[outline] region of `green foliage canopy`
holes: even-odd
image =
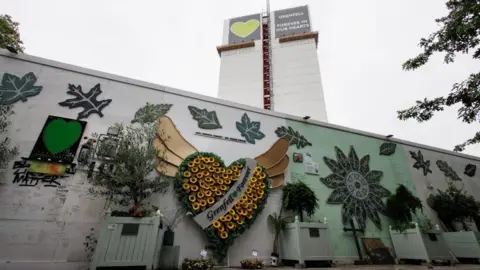
[[[19,29],[19,23],[12,20],[11,16],[4,14],[5,15],[0,14],[0,48],[5,48],[9,46],[13,48],[17,51],[23,53],[25,48],[23,47],[23,43],[20,38]]]
[[[445,53],[444,60],[446,64],[453,63],[457,53],[468,54],[472,53],[472,57],[480,61],[480,0],[447,0],[446,5],[449,12],[447,16],[435,20],[440,27],[440,29],[432,34],[427,38],[421,38],[419,45],[423,50],[419,55],[403,63],[403,70],[414,70],[424,65],[429,61],[430,57],[436,53]],[[454,84],[450,93],[446,96],[442,96],[431,99],[426,98],[422,101],[416,101],[416,105],[404,110],[397,111],[399,120],[405,120],[413,118],[419,122],[427,121],[431,119],[435,112],[442,111],[447,107],[457,104],[462,104],[458,110],[458,118],[467,123],[471,123],[476,122],[480,109],[480,72],[470,74],[464,81]],[[477,132],[472,138],[467,140],[461,144],[455,146],[454,151],[462,151],[469,145],[480,143],[480,132]]]

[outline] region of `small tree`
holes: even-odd
[[[305,212],[309,217],[313,215],[315,211],[319,206],[318,199],[312,189],[302,181],[298,181],[293,183],[288,183],[283,189],[282,203],[285,210],[291,210],[300,217],[300,221],[303,221],[303,212]]]
[[[5,168],[8,164],[14,157],[18,155],[18,148],[15,146],[10,148],[10,142],[11,142],[10,138],[5,134],[8,132],[8,128],[11,122],[10,122],[9,118],[14,112],[11,105],[0,105],[0,133],[4,135],[4,139],[0,139],[0,168]],[[0,178],[4,179],[4,175],[0,175]]]
[[[143,124],[139,126],[130,125],[126,126],[117,124],[116,127],[119,131],[119,138],[117,148],[112,156],[103,160],[97,171],[93,173],[90,180],[93,187],[89,189],[91,194],[105,197],[114,203],[123,206],[132,206],[130,211],[135,216],[141,215],[138,209],[146,207],[145,200],[153,194],[164,190],[169,184],[165,176],[161,173],[155,176],[151,176],[157,168],[157,158],[158,152],[153,145],[153,141],[155,137],[156,127],[154,124]],[[105,146],[100,145],[99,147],[112,147],[111,145]]]
[[[7,15],[0,15],[0,48],[6,48],[7,46],[11,47],[17,51],[23,53],[25,48],[22,46],[23,42],[21,41],[18,27],[19,23],[12,20],[11,16]]]
[[[433,33],[427,38],[422,38],[419,45],[424,50],[419,55],[403,63],[403,70],[414,70],[426,64],[434,53],[445,53],[444,60],[446,64],[453,63],[457,54],[467,54],[473,52],[472,57],[478,61],[480,58],[480,1],[476,0],[447,0],[446,4],[449,14],[441,18],[435,20],[441,29]],[[449,107],[453,105],[460,104],[458,111],[458,118],[467,123],[472,123],[477,121],[477,117],[480,111],[480,72],[473,72],[464,81],[454,84],[450,93],[446,96],[441,96],[430,100],[425,98],[423,101],[416,101],[416,105],[410,108],[398,111],[398,118],[402,120],[415,119],[419,122],[429,121],[436,111],[443,111],[445,107]],[[480,132],[477,132],[472,138],[467,140],[463,143],[455,146],[454,151],[463,151],[467,145],[480,143]]]
[[[400,185],[397,189],[395,194],[391,195],[387,200],[386,205],[386,209],[388,216],[392,219],[393,223],[393,229],[400,231],[410,228],[415,213],[418,210],[422,211],[423,209],[422,203],[420,199],[414,196],[404,185]]]
[[[286,219],[282,217],[281,216],[281,212],[277,216],[276,212],[268,216],[268,220],[273,227],[275,231],[274,237],[273,250],[272,255],[278,257],[279,255],[279,241],[278,243],[280,233],[285,227],[286,223]]]
[[[469,230],[466,221],[472,222],[478,217],[480,208],[479,202],[477,202],[473,196],[469,195],[464,191],[456,187],[451,183],[446,191],[438,190],[438,194],[432,195],[428,198],[428,203],[432,209],[436,211],[439,218],[449,230],[454,231],[455,229],[453,225],[454,222],[460,222],[464,230]]]

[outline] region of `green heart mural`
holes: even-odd
[[[255,19],[251,19],[245,22],[236,22],[231,25],[230,29],[232,33],[240,37],[245,38],[247,37],[256,31],[260,25],[260,24],[259,20]]]
[[[57,119],[50,122],[44,131],[43,137],[45,146],[50,153],[54,154],[54,155],[63,151],[70,148],[79,138],[82,134],[82,128],[79,122],[76,121],[68,122],[62,119]]]

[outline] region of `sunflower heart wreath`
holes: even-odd
[[[254,222],[263,209],[267,199],[269,190],[269,177],[264,167],[259,164],[256,160],[248,158],[237,160],[227,167],[221,158],[212,153],[198,152],[187,157],[179,167],[175,182],[175,191],[186,209],[191,212],[195,221],[205,232],[210,244],[214,248],[213,252],[217,260],[222,261],[234,239],[244,233]]]

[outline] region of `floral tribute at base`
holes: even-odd
[[[232,163],[230,166],[226,167],[222,159],[213,153],[198,152],[187,157],[179,167],[176,177],[175,186],[175,190],[180,200],[186,208],[194,217],[206,211],[218,202],[224,200],[225,196],[236,182],[240,180],[240,176],[243,169],[246,169],[246,159],[240,159]],[[233,240],[247,230],[254,222],[259,213],[263,210],[269,191],[269,177],[264,167],[257,163],[252,175],[248,182],[243,194],[237,196],[237,191],[233,192],[234,201],[226,207],[227,211],[221,216],[204,229],[210,244],[214,248],[213,252],[217,260],[221,261],[226,256],[228,248],[233,242]]]

